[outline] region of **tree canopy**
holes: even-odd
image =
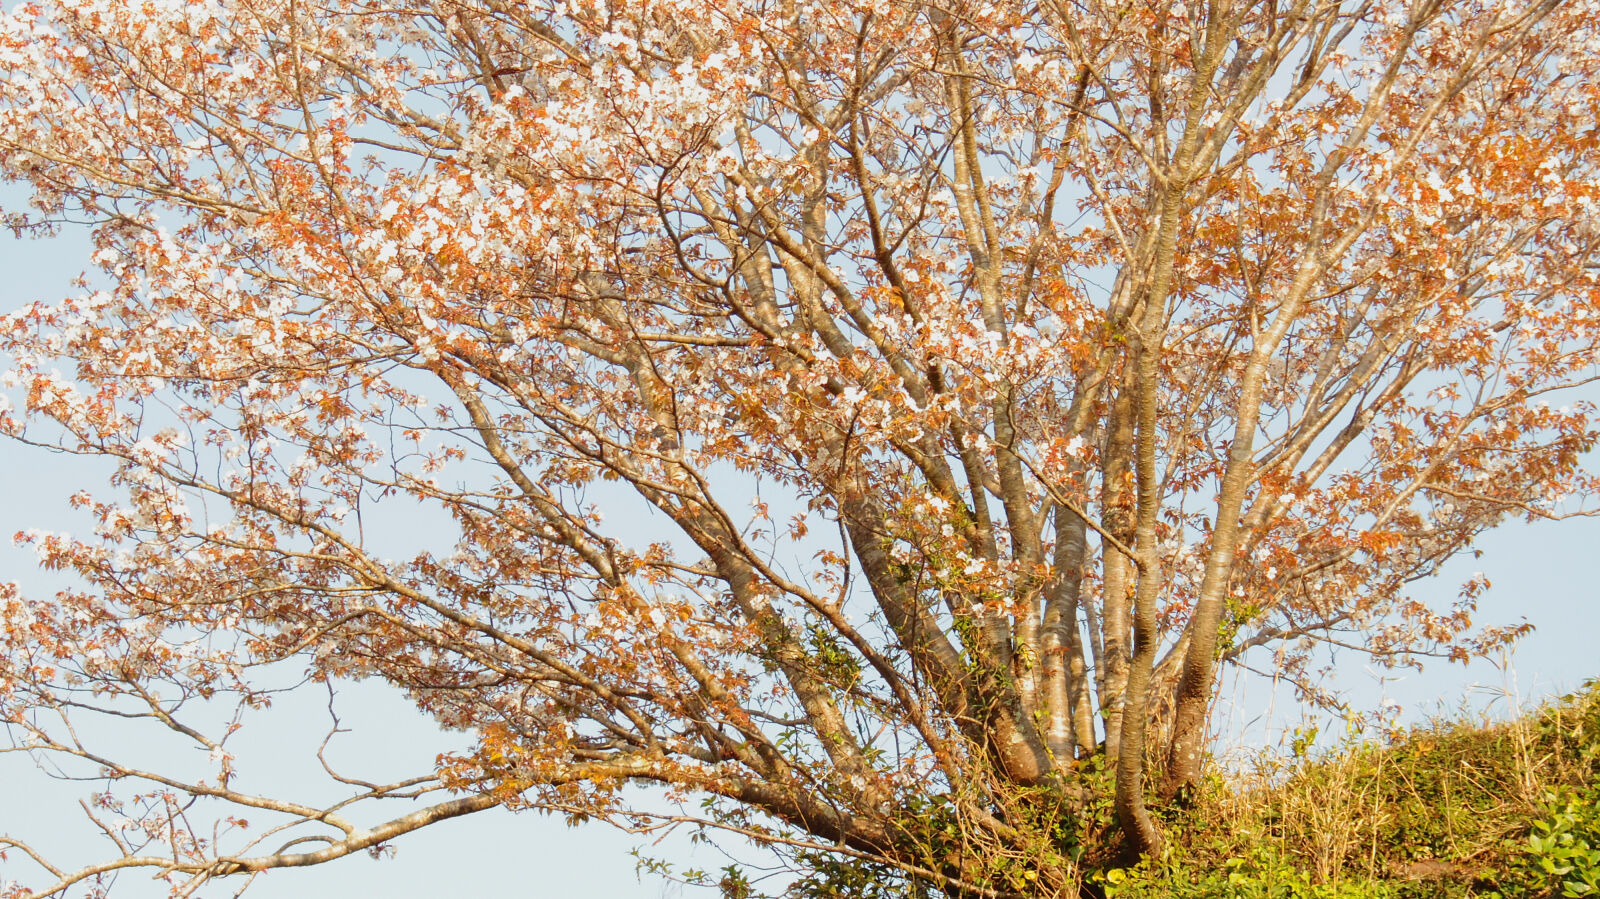
[[[1473,625],[1474,581],[1450,609],[1416,602],[1408,588],[1505,519],[1579,515],[1595,485],[1581,460],[1596,438],[1593,408],[1562,395],[1599,373],[1600,5],[1592,0],[1041,0],[746,0],[319,2],[299,0],[51,0],[0,14],[0,174],[29,188],[31,206],[4,210],[18,234],[87,222],[96,246],[83,292],[0,318],[10,438],[113,461],[112,483],[74,496],[95,532],[22,536],[71,583],[55,595],[0,593],[0,715],[16,749],[104,780],[87,809],[104,826],[103,858],[58,865],[17,833],[0,839],[20,876],[6,895],[92,894],[115,871],[150,868],[182,896],[251,872],[332,861],[459,815],[505,805],[648,826],[660,807],[634,805],[624,784],[655,784],[702,822],[777,849],[817,889],[855,869],[949,897],[1075,895],[1084,867],[1161,846],[1155,807],[1180,802],[1202,773],[1218,666],[1269,667],[1319,700],[1329,650],[1396,664],[1486,652],[1519,630]],[[228,744],[285,666],[316,681],[380,678],[476,745],[399,784],[346,778],[349,796],[331,808],[255,793]],[[164,729],[204,750],[205,766],[139,767],[73,724],[91,719]],[[1117,835],[1086,825],[1109,794]]]

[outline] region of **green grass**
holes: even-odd
[[[1600,897],[1600,681],[1590,681],[1585,688],[1515,721],[1495,723],[1436,722],[1383,743],[1351,740],[1324,757],[1308,756],[1302,739],[1293,760],[1262,761],[1254,770],[1227,779],[1216,778],[1189,807],[1166,821],[1171,843],[1164,858],[1098,875],[1109,897],[1283,899],[1456,899],[1460,897]]]

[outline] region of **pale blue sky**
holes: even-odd
[[[653,879],[640,883],[628,852],[637,840],[598,825],[571,829],[558,819],[490,812],[436,826],[397,842],[397,857],[374,862],[363,855],[309,870],[274,872],[248,894],[259,897],[378,895],[400,899],[465,895],[657,897],[679,895],[678,887]],[[1521,646],[1514,659],[1514,686],[1529,700],[1577,686],[1584,678],[1597,675],[1595,581],[1600,572],[1600,521],[1511,525],[1483,541],[1483,558],[1458,560],[1441,579],[1421,586],[1419,593],[1448,604],[1463,578],[1481,569],[1494,583],[1479,609],[1479,622],[1513,623],[1525,618],[1539,627]],[[0,441],[0,533],[7,535],[26,527],[72,529],[62,500],[74,490],[103,484],[94,466]],[[1373,706],[1386,697],[1401,701],[1413,715],[1466,700],[1483,706],[1513,677],[1482,661],[1469,668],[1437,663],[1424,672],[1394,672],[1381,684],[1362,659],[1346,658],[1339,677],[1358,705]],[[452,742],[375,684],[348,690],[345,712],[361,733],[341,738],[349,758],[376,757],[402,769],[421,769]],[[49,241],[18,241],[0,234],[0,310],[10,310],[32,299],[54,299],[72,290],[69,282],[87,266],[84,235],[70,233]],[[67,829],[76,819],[76,791],[42,779],[11,757],[0,757],[0,831],[31,835],[76,854],[86,848]],[[281,704],[239,755],[245,772],[291,784],[299,777],[315,780],[314,770],[296,773],[325,727],[325,696],[311,695]],[[1244,699],[1242,707],[1224,712],[1232,731],[1258,741],[1268,720],[1291,723],[1299,714],[1287,697],[1272,703],[1258,686],[1236,691],[1229,685],[1223,695]],[[31,568],[31,555],[9,547],[0,545],[0,578],[40,589],[49,583]],[[695,849],[679,837],[653,852],[683,864],[715,869],[728,861],[706,846]],[[136,872],[116,895],[154,895]],[[0,192],[0,206],[18,199],[16,191]]]

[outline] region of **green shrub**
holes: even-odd
[[[1294,757],[1266,759],[1251,774],[1210,781],[1189,808],[1165,820],[1170,843],[1164,858],[1089,875],[1109,899],[1467,899],[1600,898],[1600,682],[1592,681],[1583,689],[1516,721],[1499,723],[1436,722],[1381,744],[1352,734],[1332,753],[1313,755],[1310,734],[1296,741]]]
[[[1527,838],[1526,854],[1521,867],[1531,881],[1560,896],[1584,899],[1600,896],[1600,785],[1592,785],[1585,791],[1568,790],[1546,794],[1544,816],[1535,821]]]

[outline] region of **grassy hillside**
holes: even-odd
[[[1164,859],[1099,875],[1108,897],[1240,897],[1244,899],[1454,899],[1458,897],[1600,897],[1600,680],[1513,723],[1439,722],[1386,743],[1354,742],[1325,757],[1313,757],[1302,746],[1293,762],[1265,765],[1253,774],[1213,783],[1168,825],[1173,843]]]

